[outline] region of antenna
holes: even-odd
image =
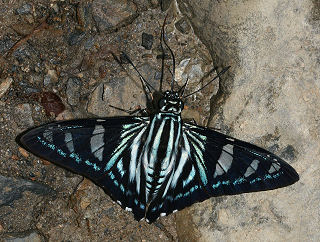
[[[185,96],[182,97],[185,98],[186,98],[200,91],[206,87],[216,79],[226,72],[230,67],[229,65],[228,67],[226,67],[220,72],[210,81],[201,88]]]
[[[164,22],[162,26],[162,30],[161,39],[165,45],[169,50],[172,58],[172,66],[173,64],[172,71],[172,78],[171,87],[171,91],[173,91],[175,78],[175,59],[173,51],[171,49],[165,40],[164,33],[166,21],[168,15],[167,14],[164,20]],[[162,44],[161,45],[162,47]],[[163,57],[164,59],[164,56]]]

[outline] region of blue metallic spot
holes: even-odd
[[[221,182],[219,180],[217,183],[212,185],[213,189],[214,189],[218,188],[221,184]]]
[[[252,184],[258,181],[261,181],[261,178],[257,177],[259,178],[255,178],[254,180],[250,181],[250,184]]]
[[[156,212],[156,209],[158,208],[154,207],[150,210],[154,212],[155,210]]]
[[[189,196],[190,194],[189,190],[188,192],[185,193],[184,196],[185,197]]]
[[[85,162],[88,166],[92,166],[94,170],[98,171],[101,170],[101,167],[97,166],[96,164],[92,163],[88,160],[85,161]]]
[[[228,180],[226,181],[222,181],[222,184],[225,185],[230,185],[230,181]]]
[[[120,188],[120,189],[124,194],[125,190],[125,189],[121,183]]]
[[[176,200],[182,197],[183,196],[182,193],[180,193],[175,197],[175,201]]]
[[[272,176],[268,174],[267,173],[264,177],[264,180],[271,179],[272,179]]]
[[[140,208],[143,209],[146,207],[142,204],[140,204]]]
[[[134,202],[137,206],[138,204],[138,200],[136,199],[134,199]]]
[[[76,162],[79,163],[82,161],[82,160],[77,153],[71,152],[73,153],[70,153],[69,157],[75,159]]]
[[[118,181],[114,180],[114,184],[117,186],[119,186],[119,185]]]
[[[110,171],[108,174],[112,180],[115,178],[114,174]]]
[[[57,150],[58,154],[59,154],[64,157],[66,157],[66,153],[64,152],[60,149]]]
[[[237,185],[245,182],[246,179],[242,178],[244,177],[240,177],[236,179],[233,183],[233,185]]]

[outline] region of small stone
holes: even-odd
[[[0,98],[5,94],[10,87],[13,81],[14,80],[10,77],[6,78],[5,80],[1,81],[0,86]]]
[[[29,153],[24,149],[20,147],[19,148],[19,152],[26,158],[28,158],[29,157]]]
[[[31,13],[32,9],[32,5],[28,3],[25,4],[20,7],[16,9],[16,13],[22,15],[28,14]]]
[[[24,237],[18,237],[14,238],[6,239],[5,242],[39,242],[43,241],[43,238],[38,234],[36,233],[32,233]]]
[[[142,33],[142,44],[141,44],[145,49],[150,50],[151,50],[153,44],[153,40],[154,38],[152,34]]]
[[[137,14],[137,7],[133,1],[123,0],[97,0],[92,2],[92,11],[93,17],[98,26],[99,31],[111,31],[132,21],[136,18]]]
[[[280,157],[284,158],[285,160],[289,160],[291,161],[295,159],[296,157],[297,152],[292,145],[288,145],[281,154]]]
[[[175,23],[175,27],[182,33],[185,34],[189,33],[190,29],[191,29],[190,25],[186,19],[185,18],[181,18],[180,20]]]
[[[164,11],[168,10],[168,9],[170,6],[172,2],[172,0],[161,0],[161,10]]]
[[[81,87],[82,84],[80,79],[76,77],[71,77],[70,79],[69,77],[67,84],[67,88],[66,92],[68,103],[71,105],[77,105],[79,101],[80,97],[80,93],[79,91]]]
[[[38,183],[32,182],[31,181],[19,178],[14,178],[3,176],[0,175],[0,206],[12,204],[15,201],[23,197],[24,192],[28,191],[35,194],[42,195],[47,195],[53,192],[53,191],[49,186]]]
[[[20,104],[15,107],[15,111],[14,112],[16,120],[17,118],[17,123],[22,126],[25,127],[30,127],[34,126],[34,122],[32,116],[32,110],[30,104],[26,103],[24,104]]]
[[[73,113],[68,110],[64,110],[64,111],[57,115],[56,119],[54,120],[59,121],[66,120],[70,120],[75,118]]]

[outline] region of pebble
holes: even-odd
[[[3,240],[6,242],[39,242],[43,241],[43,239],[40,234],[34,233],[32,233],[24,237],[20,237],[7,239]]]
[[[132,21],[137,15],[137,7],[132,1],[124,0],[97,0],[92,2],[92,11],[93,17],[100,31],[111,31],[120,26]]]
[[[170,6],[172,2],[172,0],[162,0],[161,3],[161,9],[162,11],[166,11]]]
[[[141,44],[145,49],[150,50],[151,50],[153,43],[154,38],[152,34],[142,33],[142,44]]]
[[[67,84],[67,88],[66,92],[68,103],[73,106],[78,104],[79,103],[80,95],[80,89],[82,84],[80,78],[74,77],[70,77],[68,80]]]
[[[189,33],[190,29],[191,29],[190,25],[186,19],[184,18],[182,18],[176,22],[175,25],[175,26],[178,30],[179,31],[183,34],[185,34]]]
[[[32,9],[32,5],[28,3],[25,4],[20,7],[16,9],[16,13],[22,15],[28,14],[31,13]]]
[[[10,87],[13,81],[13,78],[9,77],[5,79],[6,80],[1,81],[0,86],[0,98],[5,94]]]
[[[28,158],[29,157],[29,153],[24,149],[20,147],[19,146],[19,151],[22,155],[24,158]]]
[[[19,125],[26,127],[30,127],[34,126],[34,122],[32,116],[32,110],[30,104],[26,103],[24,104],[18,104],[15,108],[14,112],[15,116],[16,119],[17,117],[17,123],[19,123]]]
[[[42,184],[19,178],[16,178],[8,177],[0,175],[0,206],[5,206],[11,204],[15,201],[21,199],[24,193],[24,192],[28,191],[39,195],[46,195],[52,193],[53,191],[49,186]]]

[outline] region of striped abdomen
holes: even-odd
[[[146,131],[145,142],[143,145],[140,157],[141,165],[142,163],[144,169],[146,182],[145,187],[146,197],[146,201],[149,202],[158,195],[161,190],[161,193],[166,192],[164,188],[166,182],[168,182],[168,177],[174,169],[178,147],[181,140],[181,116],[170,114],[159,113],[153,117],[147,130]]]

